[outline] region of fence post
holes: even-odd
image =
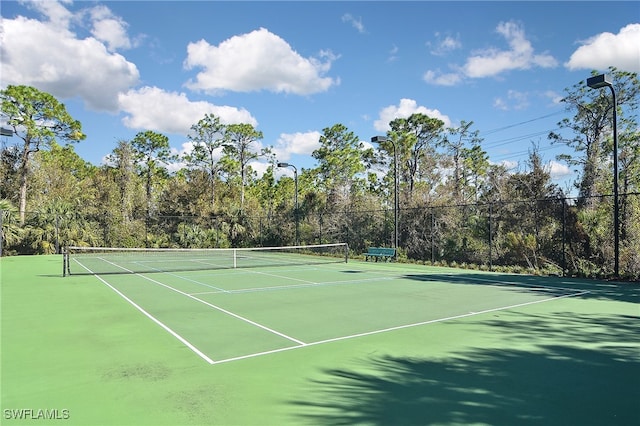
[[[435,208],[431,207],[431,214],[430,212],[431,218],[431,260],[432,266],[435,262],[435,238],[434,234],[435,230],[435,218],[434,209]]]
[[[492,226],[492,209],[493,203],[489,203],[489,216],[488,220],[489,234],[489,270],[492,271],[492,243],[493,245],[492,234],[493,231]]]
[[[3,220],[4,212],[3,210],[2,210],[0,210],[0,258],[2,257],[2,253],[4,242]]]
[[[562,276],[565,277],[567,268],[566,263],[566,197],[561,198],[562,206]]]
[[[57,213],[55,216],[55,250],[56,254],[60,254],[59,237],[59,228],[60,224],[59,220],[59,216]]]

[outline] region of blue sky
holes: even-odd
[[[72,116],[81,121],[88,138],[74,148],[86,160],[99,165],[120,139],[130,139],[141,130],[155,130],[168,136],[175,153],[189,152],[188,128],[210,112],[229,122],[248,122],[264,133],[263,146],[272,146],[279,160],[294,164],[300,169],[316,165],[311,156],[323,128],[343,123],[365,142],[387,130],[389,121],[418,111],[443,120],[447,126],[457,126],[461,120],[474,122],[492,162],[523,169],[533,142],[537,144],[556,181],[565,184],[576,176],[555,158],[564,148],[549,144],[546,136],[567,113],[559,102],[564,90],[589,76],[592,69],[604,72],[610,66],[633,72],[640,72],[640,7],[638,2],[396,2],[374,1],[311,2],[117,1],[2,1],[1,86],[26,83],[52,94],[65,103]],[[258,172],[267,165],[253,164]]]

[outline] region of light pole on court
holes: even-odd
[[[607,87],[611,90],[613,106],[613,179],[614,201],[614,274],[615,278],[619,278],[619,230],[620,226],[619,217],[619,199],[618,176],[618,146],[617,123],[617,109],[616,94],[613,85],[606,74],[601,74],[587,79],[587,86],[593,89],[599,89],[603,87]]]
[[[289,167],[294,169],[294,183],[295,187],[294,189],[295,193],[294,197],[295,201],[294,220],[295,218],[295,244],[298,245],[300,244],[299,239],[299,228],[298,205],[298,179],[297,168],[292,164],[284,162],[280,162],[276,165],[281,168],[285,168]]]

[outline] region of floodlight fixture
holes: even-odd
[[[612,85],[608,78],[608,75],[604,74],[594,76],[587,79],[587,86],[591,88],[596,89],[609,86],[613,86]]]

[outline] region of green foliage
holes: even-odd
[[[561,101],[565,103],[567,111],[574,114],[572,118],[563,118],[558,124],[558,128],[570,131],[569,137],[566,132],[551,132],[548,137],[552,142],[565,144],[574,151],[563,154],[557,158],[581,169],[581,178],[576,184],[582,199],[592,201],[592,196],[598,193],[596,187],[609,173],[609,159],[612,154],[612,118],[614,107],[611,95],[608,90],[595,90],[586,86],[585,82],[581,81],[565,91],[567,95]],[[623,151],[636,151],[638,147],[637,137],[634,143],[632,134],[637,133],[636,113],[640,96],[640,81],[635,73],[618,70],[614,67],[610,67],[609,72],[616,94],[618,121],[624,125],[618,130],[620,141],[630,141],[622,147]],[[592,71],[592,75],[598,75],[598,71]]]
[[[211,212],[215,211],[216,193],[216,183],[219,174],[223,168],[222,164],[218,160],[218,156],[224,145],[226,127],[221,123],[220,118],[212,114],[208,114],[196,124],[191,127],[192,132],[187,137],[193,144],[193,150],[184,157],[189,168],[203,171],[207,173],[210,198],[209,197],[210,204],[209,208]]]
[[[231,124],[226,127],[224,138],[223,150],[224,156],[222,162],[223,168],[231,177],[235,176],[239,177],[240,185],[240,209],[244,209],[245,193],[246,186],[249,184],[249,180],[253,175],[249,163],[261,156],[271,156],[271,152],[268,147],[259,152],[254,149],[254,145],[263,138],[262,132],[257,130],[250,124],[243,123],[241,124]]]
[[[297,221],[301,244],[348,241],[351,252],[359,255],[372,246],[392,246],[394,242],[394,164],[398,167],[400,195],[398,260],[402,261],[515,273],[560,274],[594,277],[609,277],[613,269],[612,207],[610,157],[612,149],[609,127],[611,108],[602,92],[587,91],[582,83],[569,90],[566,104],[583,102],[592,114],[580,110],[561,124],[577,134],[571,139],[555,139],[573,149],[566,159],[592,181],[580,182],[580,197],[574,204],[554,183],[534,143],[527,162],[516,172],[508,172],[504,166],[491,165],[471,121],[462,121],[458,128],[444,129],[442,121],[419,114],[390,122],[389,140],[369,149],[342,123],[325,128],[313,155],[318,164],[313,168],[297,170],[298,192],[292,177],[275,178],[275,159],[269,148],[258,149],[263,134],[248,124],[223,124],[215,115],[206,115],[193,125],[188,137],[194,149],[181,159],[185,167],[176,172],[168,137],[152,131],[140,131],[131,141],[119,140],[104,166],[96,167],[82,160],[67,142],[82,138],[79,126],[58,107],[52,108],[66,124],[66,130],[36,128],[22,133],[24,145],[9,145],[0,150],[3,253],[53,253],[68,244],[134,247],[233,247],[291,245],[295,242]],[[615,74],[616,89],[620,91],[620,166],[621,270],[627,279],[640,279],[640,193],[640,140],[635,113],[636,74]],[[17,91],[29,108],[45,111],[54,99],[44,95],[40,104],[32,89]],[[262,177],[249,165],[260,157],[270,162]],[[11,113],[11,92],[3,91],[3,117]],[[585,143],[594,143],[594,160],[589,162]],[[25,146],[29,161],[21,163]],[[31,212],[21,209],[28,199]]]
[[[313,151],[312,156],[319,162],[315,173],[317,186],[323,190],[327,195],[329,203],[337,206],[346,204],[365,189],[364,172],[373,159],[373,150],[365,149],[358,137],[345,126],[341,124],[337,124],[331,127],[323,129],[323,133],[320,137],[320,148]]]
[[[59,103],[55,97],[30,86],[16,86],[10,85],[5,89],[0,91],[0,116],[12,130],[15,136],[23,142],[15,149],[19,155],[16,169],[19,181],[19,211],[21,223],[24,223],[27,203],[27,195],[30,159],[33,154],[52,145],[58,139],[67,142],[76,142],[87,138],[82,132],[80,122],[72,118],[66,110],[64,104]]]
[[[161,186],[167,175],[165,165],[175,158],[171,153],[168,137],[153,131],[138,132],[131,142],[133,155],[139,170],[140,175],[145,176],[145,183],[147,203],[147,215],[150,215],[154,206],[153,194],[154,196],[153,186]]]
[[[2,223],[0,239],[0,244],[2,244],[2,248],[13,246],[20,242],[22,238],[23,230],[20,226],[17,218],[18,210],[8,199],[0,199],[0,212]]]
[[[437,166],[440,157],[435,149],[441,144],[441,139],[445,124],[440,120],[417,112],[406,118],[397,118],[389,123],[391,130],[389,134],[395,144],[396,156],[398,163],[398,174],[401,184],[406,185],[405,198],[408,201],[412,200],[416,188],[420,182],[425,183],[426,192],[429,193],[437,184],[441,177],[440,170]]]

